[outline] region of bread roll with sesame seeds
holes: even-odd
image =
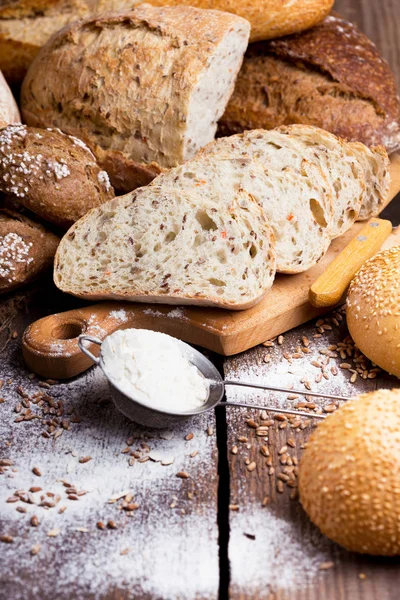
[[[60,227],[66,229],[91,209],[113,198],[114,194],[106,172],[101,170],[91,152],[80,139],[67,135],[56,129],[38,129],[20,125],[10,125],[0,131],[0,189],[14,204],[22,206]]]
[[[381,390],[361,395],[343,406],[318,426],[311,436],[299,465],[299,485],[300,501],[311,520],[326,536],[349,550],[365,554],[388,556],[400,555],[400,389],[390,390]]]
[[[350,333],[361,352],[377,365],[391,374],[400,377],[400,246],[396,246],[379,253],[365,263],[356,275],[350,286],[347,299],[347,322]]]

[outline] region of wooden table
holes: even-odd
[[[42,382],[29,376],[21,358],[20,337],[25,326],[38,317],[79,306],[79,302],[57,292],[49,281],[0,300],[0,372],[3,384],[0,394],[0,536],[10,536],[10,543],[0,543],[0,598],[13,600],[146,599],[212,599],[219,598],[270,600],[359,600],[364,599],[397,600],[400,593],[399,560],[372,559],[351,554],[330,543],[311,525],[298,502],[293,473],[304,444],[315,424],[312,420],[275,420],[274,414],[242,409],[220,409],[172,431],[151,432],[133,425],[113,409],[105,380],[96,369],[67,383]],[[347,333],[342,312],[338,311],[317,325],[313,322],[291,332],[270,346],[261,346],[229,360],[213,357],[227,376],[350,395],[379,386],[399,387],[399,381],[382,374],[350,383],[351,370],[338,367],[345,362],[355,366],[351,344],[344,341]],[[376,43],[395,71],[400,89],[399,0],[340,0],[334,8],[359,25]],[[293,407],[302,399],[229,391],[228,397]],[[400,219],[399,209],[392,203],[392,214]],[[344,342],[337,352],[326,349]],[[325,400],[319,406],[332,410]]]

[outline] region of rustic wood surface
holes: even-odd
[[[31,380],[21,358],[21,334],[28,323],[45,315],[82,306],[82,302],[58,293],[49,281],[42,281],[25,291],[0,299],[0,378],[4,381],[0,394],[0,534],[14,541],[0,543],[0,600],[131,600],[220,599],[247,600],[398,600],[400,585],[399,560],[375,559],[350,554],[323,538],[308,520],[296,498],[294,465],[315,422],[277,421],[259,412],[228,408],[191,422],[173,432],[151,433],[133,425],[114,410],[103,378],[94,369],[70,382],[41,387],[38,379]],[[224,363],[227,377],[292,385],[346,395],[383,386],[399,386],[399,381],[379,373],[376,378],[349,382],[352,372],[337,366],[345,361],[355,367],[353,357],[330,357],[320,352],[346,338],[347,333],[342,313],[327,320],[322,334],[312,323],[292,331],[272,347],[260,346]],[[376,43],[393,68],[400,88],[400,0],[339,0],[334,6],[341,14],[357,23]],[[228,398],[290,406],[301,400],[231,391]],[[267,427],[262,437],[248,423],[248,418]],[[390,217],[400,220],[399,208],[392,202]],[[289,484],[276,476],[289,472]],[[324,366],[325,378],[317,364],[329,360]],[[33,487],[41,487],[43,491],[26,493]],[[190,478],[176,477],[183,470]],[[328,400],[320,403],[331,411]],[[40,524],[30,524],[35,515]],[[303,336],[311,341],[305,347]]]
[[[289,422],[285,425],[278,421],[268,428],[267,442],[246,424],[249,417],[262,426],[260,411],[247,411],[243,409],[227,409],[227,437],[230,480],[230,534],[228,555],[230,560],[230,599],[239,600],[398,600],[400,585],[400,561],[396,559],[381,559],[365,557],[347,552],[325,539],[310,523],[297,500],[289,498],[297,492],[285,483],[279,484],[277,474],[285,472],[278,453],[286,444],[288,455],[297,459],[301,456],[302,447],[316,423],[311,422],[304,430],[291,428]],[[307,377],[313,389],[324,393],[353,394],[381,387],[399,387],[399,381],[380,372],[375,379],[364,380],[359,377],[355,383],[349,383],[351,372],[339,367],[344,361],[339,357],[331,359],[325,370],[327,378],[316,384],[320,370],[310,364],[327,358],[320,351],[343,340],[348,335],[343,321],[338,327],[328,319],[328,330],[321,334],[310,324],[296,329],[285,335],[282,345],[275,344],[272,348],[260,346],[237,357],[226,359],[224,368],[226,377],[304,388],[303,378]],[[336,0],[335,10],[354,22],[375,42],[395,72],[398,86],[400,86],[400,6],[398,0],[387,0],[377,3],[370,0]],[[229,400],[237,401],[245,399],[286,406],[297,404],[299,400],[288,400],[285,395],[259,395],[231,390],[227,394]],[[303,336],[310,338],[309,353],[300,358],[289,359],[291,354],[295,354]],[[386,218],[392,218],[397,224],[400,220],[400,207],[398,197],[386,212]],[[266,446],[270,455],[270,460],[261,453],[260,446]],[[255,462],[254,470],[248,471],[249,463]],[[354,367],[353,361],[347,357],[347,361]],[[330,401],[317,403],[326,406]],[[248,443],[237,440],[248,438]]]
[[[173,431],[149,432],[133,424],[117,412],[110,399],[107,383],[98,369],[92,369],[82,376],[65,383],[40,388],[38,379],[30,380],[21,355],[20,336],[28,321],[72,302],[49,287],[4,299],[1,303],[0,368],[2,382],[0,412],[0,536],[11,536],[13,543],[1,543],[0,598],[9,600],[100,599],[217,598],[219,585],[217,506],[217,487],[218,479],[215,417],[213,413],[194,419]],[[46,395],[42,406],[33,402],[38,392]],[[27,494],[32,485],[42,487],[40,492]],[[39,526],[31,526],[32,516],[38,517]],[[122,493],[122,497],[113,503],[108,500]],[[39,544],[40,552],[36,555],[30,554]],[[109,520],[114,521],[117,529],[110,528]],[[104,530],[98,528],[97,522],[104,523]],[[31,470],[39,468],[40,477]]]

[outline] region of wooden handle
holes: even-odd
[[[309,299],[313,306],[318,307],[329,307],[338,304],[349,286],[351,281],[364,262],[373,256],[381,247],[392,231],[392,223],[387,220],[373,218],[362,229],[339,254],[310,288]]]
[[[48,316],[33,323],[25,330],[22,341],[23,356],[28,368],[33,372],[46,378],[65,379],[78,375],[93,365],[89,358],[82,353],[78,346],[78,337],[83,333],[103,340],[116,330],[133,327],[160,331],[194,344],[199,344],[207,348],[218,350],[212,331],[211,325],[204,324],[201,320],[201,315],[191,308],[184,309],[171,306],[105,302],[99,304]],[[98,355],[99,348],[93,344],[89,348],[93,354]]]

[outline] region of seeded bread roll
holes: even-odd
[[[23,206],[46,220],[66,229],[91,209],[112,198],[114,194],[106,172],[100,169],[92,153],[81,140],[64,134],[58,130],[46,130],[31,128],[24,125],[10,125],[0,131],[0,190],[18,205]]]
[[[350,333],[359,349],[373,362],[390,373],[400,378],[400,245],[379,253],[365,263],[353,280],[350,286],[347,298],[347,322]]]
[[[347,403],[321,423],[311,435],[299,465],[299,490],[301,503],[313,523],[329,538],[351,551],[372,555],[393,556],[400,554],[400,505],[399,501],[400,487],[400,389],[376,391],[362,395]]]
[[[229,135],[249,129],[263,128],[268,129],[293,123],[300,123],[318,126],[348,140],[359,141],[369,146],[384,145],[390,154],[400,147],[400,103],[393,74],[388,64],[380,55],[374,44],[352,24],[336,16],[329,16],[322,23],[307,31],[277,40],[262,42],[249,47],[232,96],[220,124],[221,135]]]
[[[22,286],[52,266],[55,253],[59,242],[59,238],[47,230],[40,224],[14,211],[0,209],[0,293],[4,293]]]
[[[205,198],[200,194],[187,194],[179,190],[151,187],[146,187],[125,196],[115,199],[92,211],[75,224],[63,238],[55,258],[54,281],[61,290],[79,297],[96,300],[108,298],[159,303],[217,306],[237,310],[251,307],[261,300],[271,286],[275,275],[275,256],[273,234],[262,211],[245,191],[237,192],[235,196],[222,204]]]
[[[244,19],[228,13],[201,10],[189,7],[158,8],[143,5],[134,10],[121,13],[110,13],[76,22],[55,35],[41,51],[31,66],[22,86],[21,101],[24,120],[30,125],[57,127],[84,140],[92,149],[100,164],[108,171],[112,184],[123,192],[150,182],[164,168],[173,167],[194,156],[198,150],[214,138],[217,125],[232,92],[248,41],[250,26]]]
[[[20,118],[19,110],[13,95],[3,75],[0,70],[0,128],[5,126],[11,123],[20,123],[21,119]]]

